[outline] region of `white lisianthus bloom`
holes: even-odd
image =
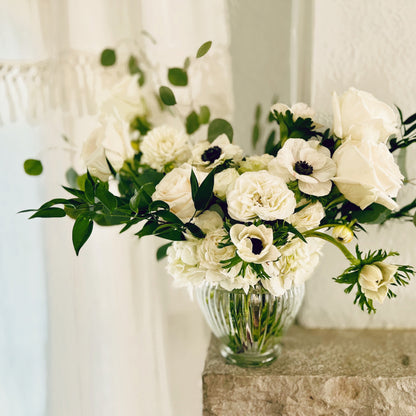
[[[180,165],[188,160],[191,154],[189,143],[187,137],[181,132],[169,126],[164,125],[153,129],[147,133],[140,146],[140,149],[143,154],[141,161],[160,172],[164,172],[167,165],[169,169],[180,166]]]
[[[211,143],[207,141],[203,141],[196,144],[192,150],[192,156],[190,160],[191,164],[199,169],[209,171],[228,160],[232,160],[235,162],[241,161],[244,155],[243,150],[238,146],[231,143],[226,135],[224,134],[219,136]]]
[[[152,201],[161,200],[165,202],[169,205],[171,212],[178,216],[182,221],[187,222],[191,219],[195,211],[195,207],[192,198],[192,194],[190,180],[192,166],[188,164],[183,164],[181,167],[175,168],[170,172],[164,176],[162,180],[156,185],[156,189],[152,196]],[[205,173],[194,170],[196,176],[199,183],[201,183],[207,174]]]
[[[197,253],[197,248],[199,244],[198,239],[193,241],[176,241],[167,249],[167,259],[168,263],[166,268],[168,272],[175,280],[175,285],[180,286],[196,285],[202,282],[205,277],[205,271],[199,267]]]
[[[232,168],[228,168],[214,175],[214,187],[213,191],[216,196],[224,201],[226,199],[226,195],[229,189],[233,187],[234,183],[240,175],[239,174],[236,169]]]
[[[279,255],[279,251],[273,244],[273,230],[270,228],[262,224],[258,226],[252,225],[248,226],[248,227],[242,224],[234,224],[230,230],[230,237],[232,242],[236,247],[238,256],[244,261],[251,263],[262,263],[268,261],[275,261]]]
[[[202,239],[200,244],[197,250],[198,259],[201,266],[207,269],[212,270],[222,270],[222,266],[221,261],[233,258],[235,255],[235,248],[232,244],[221,248],[217,247],[224,239],[227,235],[224,229],[220,228],[218,229],[207,233],[204,239]]]
[[[369,265],[364,265],[360,272],[358,282],[360,285],[363,292],[367,298],[378,301],[379,303],[383,303],[387,295],[389,289],[389,285],[395,281],[394,276],[397,271],[398,266],[382,262],[376,262]]]
[[[271,155],[267,154],[262,154],[264,155],[257,155],[249,157],[248,157],[244,160],[240,162],[238,170],[241,174],[242,173],[250,171],[254,171],[267,170],[268,168],[268,163],[275,158]]]
[[[291,108],[286,105],[282,103],[277,103],[272,106],[270,110],[273,114],[276,110],[276,112],[284,114],[289,110],[293,116],[293,120],[295,121],[299,118],[307,119],[308,118],[313,119],[315,112],[313,109],[306,104],[301,102],[293,105]]]
[[[402,184],[403,177],[391,153],[383,143],[376,143],[369,141],[360,141],[347,140],[334,152],[333,159],[337,166],[337,176],[333,179],[340,192],[344,195],[346,199],[364,209],[372,203],[378,203],[390,209],[397,209],[398,205],[392,198],[396,197]]]
[[[331,190],[332,184],[332,180],[336,172],[336,167],[335,162],[331,159],[331,155],[329,149],[321,145],[318,141],[314,140],[306,141],[302,139],[288,139],[280,150],[277,155],[269,164],[269,172],[282,178],[287,182],[297,180],[300,191],[308,195],[321,196],[327,195]]]
[[[134,155],[134,151],[131,145],[129,133],[129,127],[127,123],[116,117],[111,115],[101,120],[101,125],[92,132],[83,145],[81,153],[81,157],[90,173],[104,182],[112,175],[107,162],[107,158],[115,171],[120,171],[126,159],[131,159]]]
[[[349,138],[357,141],[367,140],[378,142],[385,143],[390,135],[397,133],[397,119],[394,110],[386,104],[378,100],[370,93],[358,90],[354,88],[351,88],[340,97],[334,92],[333,99],[334,133],[339,137],[345,139]]]
[[[199,227],[204,233],[208,233],[216,230],[223,227],[223,221],[221,217],[217,212],[208,210],[201,213],[201,214],[194,218],[193,223]]]
[[[321,220],[325,217],[325,213],[324,209],[321,203],[318,200],[317,202],[308,204],[306,207],[295,213],[286,220],[301,232],[307,231],[320,225]],[[302,201],[297,205],[303,205]]]
[[[273,221],[279,219],[285,219],[294,212],[296,205],[295,197],[293,192],[289,190],[284,180],[265,171],[257,172],[245,172],[235,181],[234,185],[227,193],[226,199],[228,206],[228,213],[233,219],[244,222],[248,222],[258,217],[267,221]]]
[[[108,91],[103,96],[99,105],[101,114],[109,114],[115,112],[124,120],[127,122],[131,122],[136,115],[142,117],[147,115],[147,109],[146,102],[141,89],[138,83],[138,75],[133,76],[129,75],[124,77]]]

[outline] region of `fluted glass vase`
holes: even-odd
[[[195,288],[195,296],[205,318],[213,333],[220,341],[220,352],[227,362],[244,367],[257,367],[269,364],[277,358],[281,350],[280,343],[282,335],[294,321],[303,299],[304,293],[304,284],[290,289],[281,296],[274,296],[260,285],[250,288],[247,294],[242,290],[228,291],[213,283],[206,282]]]

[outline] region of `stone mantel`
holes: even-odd
[[[211,340],[203,374],[203,387],[204,415],[239,415],[243,416],[278,415],[309,416],[320,415],[367,416],[378,415],[407,416],[416,415],[416,330],[328,330],[306,329],[296,326],[291,328],[284,338],[282,354],[271,366],[257,369],[245,369],[225,363],[219,352],[216,338]]]

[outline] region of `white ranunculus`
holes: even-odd
[[[160,172],[165,171],[165,167],[167,164],[169,169],[180,166],[180,165],[188,160],[191,154],[189,143],[187,137],[181,132],[169,126],[164,125],[153,129],[147,133],[140,146],[140,149],[143,154],[141,162],[148,165]]]
[[[207,269],[212,270],[222,270],[222,266],[221,261],[230,259],[235,256],[235,246],[230,245],[220,248],[218,246],[224,239],[227,235],[224,229],[220,228],[218,229],[207,233],[205,237],[201,242],[197,250],[198,259],[201,266]]]
[[[395,113],[391,107],[375,98],[372,94],[352,88],[351,88],[340,97],[334,92],[333,99],[334,133],[339,137],[345,139],[350,138],[354,140],[367,140],[385,143],[390,135],[397,133],[397,119]]]
[[[156,187],[156,189],[152,196],[152,200],[161,200],[165,202],[169,205],[171,211],[183,221],[188,223],[195,211],[195,207],[192,198],[192,193],[191,189],[190,178],[192,167],[188,164],[183,164],[182,166],[175,168],[162,179]],[[206,173],[201,172],[194,170],[199,183],[201,183],[206,176]]]
[[[100,112],[104,114],[110,114],[116,112],[121,118],[127,122],[131,122],[134,117],[138,116],[142,117],[147,115],[147,108],[144,96],[143,96],[141,88],[138,83],[138,75],[132,76],[128,75],[123,78],[108,91],[104,95],[101,100],[100,107]]]
[[[241,161],[244,155],[243,150],[238,146],[231,143],[226,135],[222,134],[211,143],[207,141],[203,141],[196,144],[192,150],[192,156],[190,163],[200,169],[209,171],[228,160],[232,160],[235,162]]]
[[[290,108],[285,104],[281,103],[277,103],[272,106],[270,110],[272,113],[275,111],[279,113],[286,114],[288,109],[292,114],[295,122],[298,118],[302,118],[306,119],[309,118],[313,119],[315,112],[313,109],[306,104],[301,102],[295,104]]]
[[[279,219],[285,219],[294,212],[296,204],[294,193],[289,190],[284,180],[265,171],[257,172],[245,172],[234,182],[234,186],[227,192],[228,213],[233,219],[244,222],[248,222],[258,217],[267,221],[273,221]]]
[[[319,141],[313,140],[306,141],[302,139],[294,138],[286,141],[276,156],[269,164],[269,172],[282,178],[287,182],[297,180],[300,191],[304,192],[305,194],[317,196],[325,196],[331,191],[332,183],[331,181],[335,175],[336,171],[336,167],[335,162],[331,159],[331,155],[329,149],[320,145]]]
[[[241,174],[242,173],[250,171],[255,171],[266,170],[268,169],[268,165],[273,158],[274,158],[272,155],[266,154],[262,154],[264,155],[257,155],[249,157],[248,157],[244,160],[240,162],[238,170]]]
[[[228,168],[214,175],[214,187],[213,191],[216,196],[224,201],[226,199],[226,195],[228,191],[232,187],[239,176],[239,174],[236,169],[232,168]]]
[[[223,221],[221,216],[217,212],[208,210],[201,213],[201,214],[194,218],[193,223],[199,227],[204,233],[208,233],[216,230],[223,227]]]
[[[306,207],[295,213],[290,216],[287,221],[290,223],[301,232],[303,232],[316,227],[320,225],[321,220],[322,220],[326,214],[322,205],[319,201],[312,204],[308,204]],[[297,205],[303,205],[302,201]]]
[[[367,298],[379,301],[377,302],[382,303],[386,297],[389,289],[389,285],[395,281],[394,276],[397,271],[398,266],[382,262],[376,262],[369,265],[364,265],[360,272],[358,282],[360,285],[362,290]]]
[[[180,286],[197,285],[203,281],[205,277],[205,271],[199,267],[197,253],[197,248],[199,244],[198,240],[193,241],[176,241],[167,249],[167,259],[168,263],[166,268],[168,272],[175,280],[175,285]]]
[[[273,244],[273,230],[270,228],[262,224],[258,226],[252,225],[248,226],[248,227],[242,224],[234,224],[230,230],[230,237],[232,242],[236,247],[238,256],[244,261],[251,263],[262,263],[268,261],[275,261],[279,255],[279,251]]]
[[[378,203],[390,209],[397,209],[398,205],[392,198],[396,197],[401,186],[403,177],[400,172],[399,168],[395,162],[393,156],[385,144],[368,141],[360,141],[347,140],[334,152],[333,159],[337,166],[337,176],[333,179],[338,188],[345,198],[363,209],[373,203]]]
[[[111,115],[102,120],[99,127],[94,130],[83,144],[81,156],[87,168],[91,174],[103,181],[107,181],[111,174],[107,159],[115,170],[118,171],[122,168],[124,161],[133,157],[134,153],[130,140],[128,124],[122,120],[116,117]]]

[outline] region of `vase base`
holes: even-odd
[[[253,351],[249,351],[238,353],[233,352],[228,346],[221,345],[220,349],[220,353],[225,359],[227,363],[236,365],[248,368],[268,366],[269,365],[276,360],[279,355],[280,355],[281,349],[280,345],[276,345],[273,349],[263,353]]]

